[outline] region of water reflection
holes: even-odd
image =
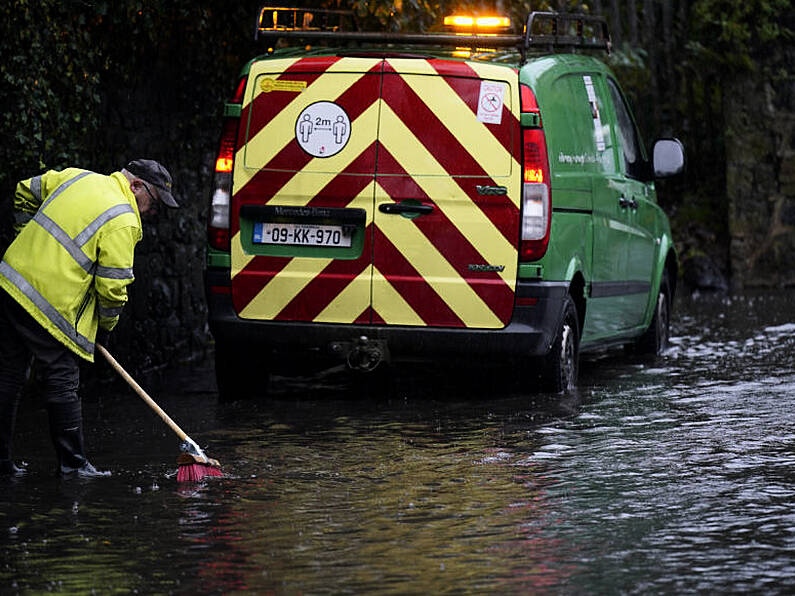
[[[546,518],[543,470],[527,460],[529,448],[523,441],[501,447],[505,432],[497,416],[480,424],[453,419],[450,412],[436,412],[429,422],[395,420],[386,412],[361,418],[335,416],[331,407],[327,425],[318,427],[316,416],[310,429],[295,420],[290,423],[261,420],[252,425],[263,430],[266,438],[247,429],[234,441],[236,460],[249,476],[237,483],[230,521],[249,520],[244,536],[239,536],[251,553],[250,563],[258,570],[267,569],[272,584],[294,591],[302,587],[304,574],[312,575],[316,587],[331,584],[356,589],[403,592],[434,591],[452,577],[476,587],[494,573],[507,582],[544,585],[550,581],[537,566],[554,567],[558,561],[558,545],[533,531]],[[507,566],[494,563],[512,554],[524,553]],[[263,461],[270,462],[267,468],[259,469]]]
[[[625,593],[697,591],[784,593],[795,587],[795,436],[791,414],[795,400],[795,317],[788,297],[759,295],[733,299],[702,299],[681,304],[670,351],[657,360],[633,360],[620,352],[590,358],[583,363],[581,392],[559,404],[527,393],[512,381],[482,370],[467,377],[420,371],[359,383],[335,370],[307,379],[279,380],[271,399],[252,403],[217,404],[209,376],[190,372],[190,383],[179,379],[160,402],[221,463],[228,477],[177,489],[173,476],[176,444],[144,407],[123,391],[86,406],[92,448],[115,473],[111,480],[58,484],[46,470],[50,454],[40,430],[41,414],[31,405],[23,415],[17,449],[31,459],[27,478],[3,485],[0,526],[3,553],[0,580],[10,594],[29,591],[201,593],[268,592],[369,592]]]

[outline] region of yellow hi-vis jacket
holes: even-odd
[[[133,281],[134,248],[142,236],[140,214],[128,181],[120,171],[107,176],[75,168],[69,168],[62,171],[51,171],[18,183],[15,197],[18,235],[7,250],[0,264],[0,286],[57,339],[81,357],[93,362],[95,339],[98,325],[107,330],[114,328],[127,298],[126,286]]]

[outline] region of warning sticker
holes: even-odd
[[[260,87],[263,92],[268,93],[272,91],[284,91],[301,93],[307,86],[307,81],[280,80],[269,78],[265,78],[260,81]]]
[[[501,124],[506,84],[500,82],[482,81],[480,87],[477,116],[477,120],[485,123],[494,124]]]
[[[583,79],[588,99],[590,106],[594,124],[595,142],[597,151],[604,151],[606,147],[603,128],[599,111],[598,104],[592,80],[590,76],[584,74]]]
[[[315,157],[324,158],[333,156],[340,152],[348,142],[351,132],[351,125],[349,117],[343,108],[336,103],[325,101],[321,101],[308,105],[298,116],[295,126],[295,138],[303,150]]]

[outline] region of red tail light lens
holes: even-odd
[[[232,185],[232,175],[234,168],[234,159],[237,148],[239,121],[239,117],[229,117],[224,122],[215,165],[215,172],[212,198],[210,207],[207,232],[209,245],[217,250],[230,251],[230,209]],[[239,82],[234,95],[229,103],[236,104],[242,104],[247,80],[244,76]]]
[[[231,246],[230,241],[230,232],[229,228],[216,228],[208,225],[208,242],[211,247],[223,251],[229,251]]]
[[[549,240],[551,213],[551,182],[545,134],[541,126],[540,110],[534,93],[528,85],[520,84],[520,105],[523,114],[534,114],[529,119],[523,118],[523,124],[531,127],[522,129],[523,186],[522,203],[522,224],[520,246],[520,260],[525,262],[538,260],[546,253]]]
[[[219,145],[218,156],[216,160],[215,172],[232,172],[237,141],[237,135],[239,119],[235,118],[229,118],[225,120]]]
[[[522,220],[520,255],[520,261],[536,261],[545,255],[548,246],[551,217],[551,198],[550,175],[545,135],[543,129],[523,129],[523,175]]]
[[[240,79],[236,88],[235,93],[228,103],[238,104],[242,104],[246,85],[247,83],[247,77],[244,76]]]
[[[530,87],[523,84],[520,87],[520,99],[521,111],[527,113],[539,113],[539,110],[535,96]]]

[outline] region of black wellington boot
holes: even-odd
[[[25,473],[25,469],[16,466],[12,459],[12,442],[17,410],[20,396],[17,392],[9,397],[4,395],[0,402],[0,476],[17,476]]]
[[[58,461],[57,475],[64,477],[103,477],[110,476],[110,472],[102,472],[97,470],[87,460],[84,452],[81,409],[79,400],[65,403],[49,403],[47,407],[49,415],[51,437],[55,448]]]

